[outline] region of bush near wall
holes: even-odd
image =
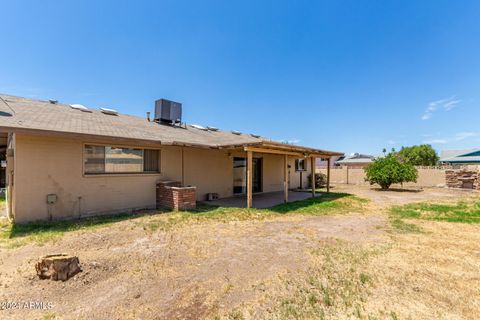
[[[327,178],[326,174],[320,173],[316,173],[315,176],[315,182],[316,188],[322,187],[326,186],[327,182]],[[308,188],[312,188],[311,183],[311,174],[309,174],[308,179]]]
[[[399,159],[396,154],[391,153],[383,157],[375,159],[373,162],[364,168],[366,179],[371,185],[378,184],[382,190],[388,190],[392,184],[395,184],[407,182],[416,182],[418,177],[418,171],[414,166]]]

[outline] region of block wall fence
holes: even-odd
[[[402,185],[405,187],[446,187],[446,171],[450,169],[446,167],[418,167],[418,176],[417,183],[406,183]],[[366,175],[363,168],[335,167],[330,169],[331,175],[330,181],[334,184],[370,185],[365,180]],[[327,172],[326,168],[317,168],[315,172],[326,174]],[[393,187],[399,187],[394,185]]]

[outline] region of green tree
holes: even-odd
[[[384,190],[388,190],[391,185],[395,183],[412,182],[416,182],[418,175],[416,168],[412,165],[401,161],[396,153],[390,153],[384,157],[378,158],[364,168],[366,175],[366,179],[371,185],[378,184]]]
[[[439,160],[439,157],[437,153],[432,147],[431,145],[425,144],[421,145],[402,148],[398,153],[399,158],[404,162],[416,166],[433,166],[437,164]]]

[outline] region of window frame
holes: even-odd
[[[304,158],[298,158],[300,159],[295,159],[295,171],[298,172],[306,172],[307,170],[307,166],[306,159]],[[301,169],[299,168],[299,164],[301,160],[303,164],[303,168]]]
[[[162,174],[161,159],[161,148],[149,147],[137,146],[121,144],[97,143],[83,142],[82,147],[82,176],[87,177],[126,176],[133,176],[160,175]],[[145,150],[156,150],[158,153],[158,171],[127,172],[113,172],[91,173],[86,173],[86,146],[107,147],[121,148],[138,149],[142,149],[142,158],[144,162],[144,158]],[[143,170],[145,170],[144,165],[143,166]]]

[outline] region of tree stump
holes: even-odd
[[[40,279],[49,279],[57,281],[58,280],[66,281],[68,279],[81,271],[78,257],[65,254],[56,254],[52,255],[48,255],[40,258],[40,260],[36,263],[35,267],[37,274]]]

